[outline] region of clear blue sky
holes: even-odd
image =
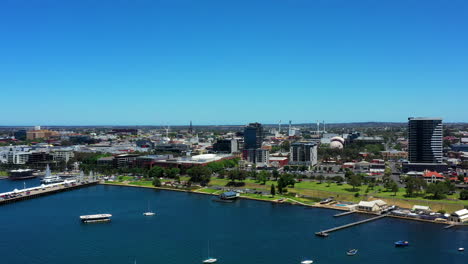
[[[133,125],[188,124],[191,119],[194,124],[242,124],[254,121],[273,124],[278,120],[298,122],[314,122],[318,119],[330,122],[378,121],[406,122],[408,116],[441,116],[447,121],[468,121],[468,2],[464,0],[441,1],[411,0],[392,1],[314,0],[101,0],[36,0],[0,0],[0,125]]]

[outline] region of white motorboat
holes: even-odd
[[[148,202],[148,211],[143,213],[144,216],[153,216],[156,214],[150,210],[149,200]]]
[[[50,169],[49,165],[47,165],[45,176],[41,181],[41,183],[45,184],[49,184],[63,182],[64,180],[60,178],[60,177],[56,175],[52,175]]]
[[[458,251],[464,251],[464,248],[459,248]]]
[[[212,263],[216,263],[217,261],[217,259],[215,258],[210,257],[210,244],[208,240],[208,259],[204,260],[203,263],[207,264]]]
[[[311,264],[314,262],[311,260],[305,260],[300,263],[302,264]]]

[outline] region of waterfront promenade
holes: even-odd
[[[80,182],[72,181],[74,182],[60,183],[49,185],[43,185],[31,188],[24,189],[20,190],[15,190],[10,192],[4,193],[0,193],[1,200],[0,201],[0,206],[3,205],[35,198],[53,194],[68,191],[90,186],[98,184],[98,181],[88,181]]]

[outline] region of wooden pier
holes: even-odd
[[[29,192],[29,194],[25,193],[22,193],[20,189],[18,192],[18,196],[1,200],[0,201],[0,206],[16,202],[32,199],[39,197],[53,194],[72,190],[90,186],[97,185],[99,181],[90,181],[92,182],[88,182],[78,183],[74,185],[69,185],[67,186],[63,185],[59,186],[49,187],[47,185],[42,188],[38,190],[32,191]]]
[[[357,211],[348,211],[346,212],[339,213],[335,215],[333,216],[335,217],[339,217],[349,215],[354,213]]]
[[[315,233],[315,235],[323,237],[327,237],[329,234],[329,233],[343,229],[358,225],[373,221],[383,218],[387,216],[387,214],[383,214],[385,215],[381,215],[363,220],[344,225],[329,229],[321,231]]]

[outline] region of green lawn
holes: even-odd
[[[352,185],[344,184],[341,185],[334,183],[303,181],[295,184],[294,188],[287,188],[291,198],[297,201],[308,204],[312,204],[318,200],[332,196],[339,201],[344,201],[357,202],[371,198],[381,198],[392,204],[407,208],[411,208],[414,204],[421,205],[428,205],[434,210],[438,210],[442,209],[450,212],[461,209],[465,206],[468,206],[468,201],[455,200],[458,198],[458,193],[447,197],[449,199],[437,200],[433,200],[420,197],[405,197],[406,193],[405,188],[400,188],[396,194],[392,192],[386,192],[383,187],[378,186],[371,190],[366,194],[367,186],[363,185],[353,190]],[[272,184],[277,185],[276,181],[268,181],[263,185],[251,179],[244,180],[245,185],[241,188],[246,188],[263,191],[269,193]],[[219,194],[221,191],[209,187],[212,186],[225,186],[231,181],[227,179],[212,178],[208,187],[200,189],[197,191],[213,194]],[[131,182],[128,184],[143,186],[152,186],[152,181],[144,180],[135,181],[133,177],[124,175],[124,179]],[[273,197],[254,194],[242,194],[242,196],[247,197],[266,200],[275,200],[288,196],[281,196],[277,195]],[[295,198],[293,194],[297,194],[314,198]],[[180,181],[188,181],[190,177],[182,176]],[[172,179],[163,179],[162,182],[173,181]],[[355,193],[359,193],[359,197],[355,197]],[[116,183],[123,184],[118,182],[112,182]]]
[[[200,192],[212,194],[221,193],[221,191],[219,190],[208,188],[201,188],[203,189],[199,189],[196,191]]]
[[[153,187],[152,181],[134,181],[132,182],[131,182],[128,184],[141,186],[146,186]]]

